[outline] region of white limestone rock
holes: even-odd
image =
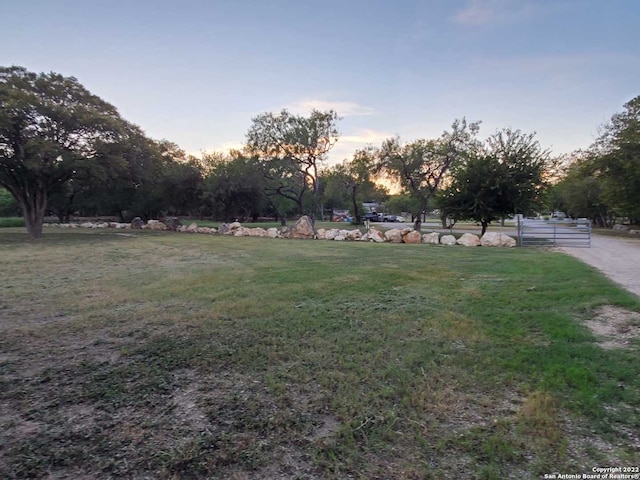
[[[402,231],[398,229],[389,229],[391,230],[387,230],[384,234],[386,240],[391,243],[402,243]]]
[[[440,243],[443,245],[456,245],[456,238],[452,235],[443,235],[440,239]]]
[[[433,233],[423,234],[422,237],[422,243],[427,244],[435,244],[435,245],[439,244],[440,233],[436,232],[431,232]]]
[[[480,239],[477,235],[470,233],[464,233],[457,241],[456,243],[467,247],[475,247],[481,245]]]
[[[501,232],[486,232],[481,239],[481,245],[491,247],[515,247],[517,243],[515,239]]]
[[[316,233],[313,224],[311,220],[308,216],[304,215],[296,222],[292,228],[289,233],[290,238],[299,239],[311,239],[315,238]]]

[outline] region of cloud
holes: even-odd
[[[339,137],[339,142],[345,143],[358,144],[363,144],[361,145],[370,144],[377,144],[394,135],[384,132],[380,132],[369,129],[363,129],[352,135],[344,135]]]
[[[339,163],[344,160],[352,157],[356,150],[372,145],[377,147],[381,145],[384,140],[393,136],[391,133],[369,129],[359,129],[348,134],[339,136],[338,141],[330,151],[328,157],[330,164]],[[244,146],[243,142],[235,141],[229,141],[223,143],[212,145],[201,149],[197,152],[193,151],[187,151],[187,154],[200,158],[203,153],[212,153],[216,152],[225,154],[232,150],[242,150]]]
[[[452,18],[453,22],[463,26],[478,26],[510,22],[530,15],[533,9],[532,5],[522,1],[506,0],[469,0],[466,6],[455,13]]]
[[[378,148],[384,140],[394,135],[387,132],[377,131],[369,129],[361,129],[347,135],[341,135],[333,149],[329,153],[329,163],[333,164],[341,162],[352,157],[356,150],[372,145]]]
[[[201,157],[203,153],[212,153],[216,152],[225,154],[232,150],[241,150],[244,148],[244,144],[242,142],[234,141],[230,141],[219,144],[203,148],[197,152],[191,151],[187,151],[187,154],[192,155],[196,157]]]
[[[292,103],[286,106],[286,108],[297,114],[307,114],[314,109],[322,111],[333,110],[343,117],[352,116],[361,116],[372,115],[376,112],[373,108],[361,106],[355,102],[351,102],[347,101],[343,102],[328,101],[315,99],[309,99]]]

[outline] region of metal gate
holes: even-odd
[[[523,219],[518,222],[519,242],[520,246],[581,247],[589,248],[591,245],[591,222],[588,220],[552,220],[550,221]]]

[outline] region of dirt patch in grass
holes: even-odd
[[[640,339],[640,314],[623,308],[610,305],[598,307],[593,318],[585,322],[585,324],[597,338],[601,347],[605,349],[616,349],[629,348],[631,341]]]
[[[184,387],[175,391],[172,396],[170,401],[169,408],[173,410],[174,421],[179,425],[188,426],[193,430],[198,431],[204,431],[208,428],[211,428],[211,424],[207,419],[206,414],[198,404],[201,396],[199,389],[201,387],[197,372],[193,370],[187,370],[183,372],[178,372],[174,375],[180,383],[187,383]]]

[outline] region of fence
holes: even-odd
[[[553,220],[549,221],[524,219],[519,221],[518,225],[519,241],[520,246],[546,246],[569,247],[582,247],[589,248],[591,245],[591,224],[589,220]]]

